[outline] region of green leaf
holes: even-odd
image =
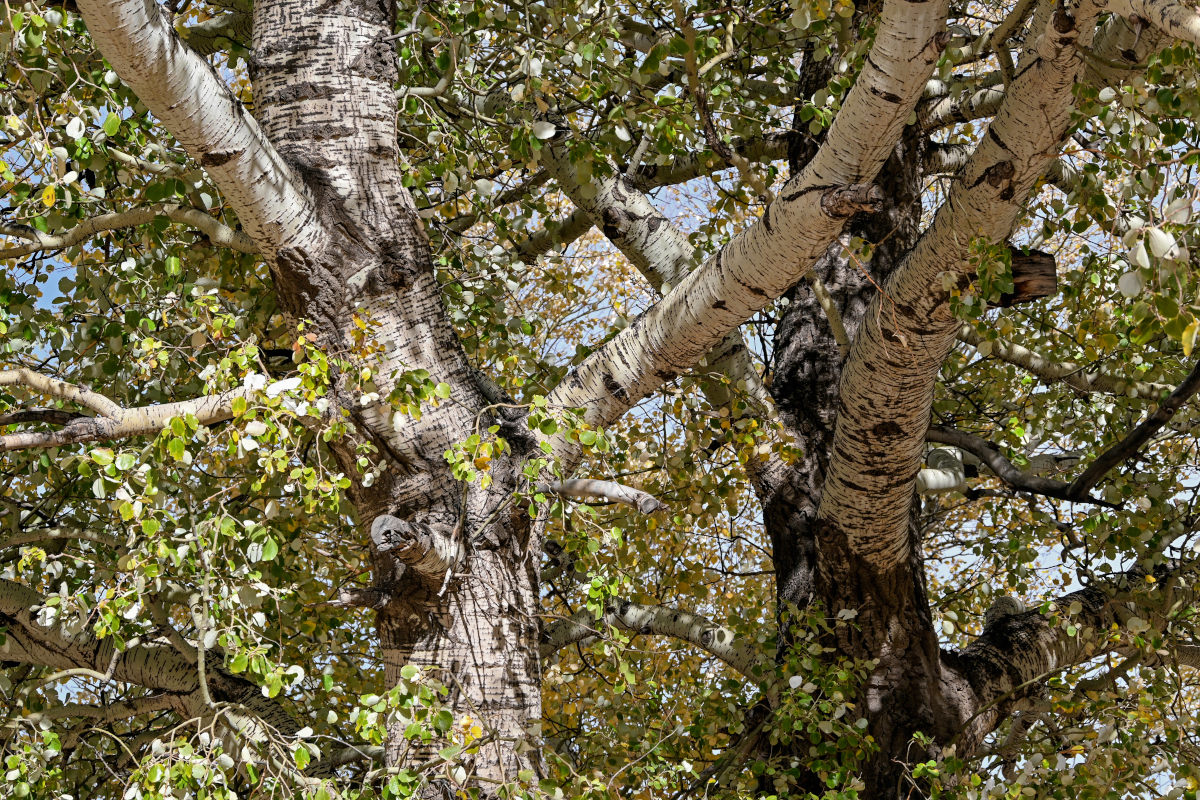
[[[451,388],[449,384],[443,382],[437,384],[435,388],[435,393],[437,397],[444,399],[450,398]]]
[[[268,537],[263,543],[262,552],[262,560],[267,561],[273,560],[279,552],[279,546],[273,538]]]
[[[102,127],[103,131],[109,136],[115,136],[120,128],[121,120],[119,116],[111,112],[107,116]]]
[[[168,444],[168,450],[170,454],[176,461],[180,461],[184,460],[186,449],[185,442],[179,438],[172,438]]]

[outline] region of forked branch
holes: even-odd
[[[48,431],[27,431],[0,435],[0,452],[57,446],[94,441],[111,441],[159,432],[175,417],[194,416],[201,425],[211,425],[232,418],[234,399],[252,397],[257,390],[245,385],[216,394],[185,401],[130,408],[125,408],[99,393],[23,368],[0,371],[0,386],[20,386],[41,394],[81,406],[93,412],[96,416],[75,415],[60,429]],[[282,382],[276,382],[262,390],[269,396],[277,392]]]

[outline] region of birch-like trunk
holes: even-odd
[[[297,318],[314,317],[335,348],[350,343],[352,314],[370,319],[385,356],[373,366],[380,396],[387,397],[399,372],[421,368],[452,387],[453,401],[427,410],[420,420],[394,425],[387,405],[359,408],[356,392],[342,382],[345,402],[365,442],[375,446],[390,468],[369,488],[358,483],[351,491],[363,529],[386,512],[442,542],[455,556],[439,570],[418,569],[395,539],[373,534],[377,625],[388,687],[400,681],[400,668],[411,663],[431,670],[451,688],[449,702],[459,716],[470,716],[495,740],[473,757],[472,774],[488,781],[516,781],[518,771],[535,766],[525,746],[528,728],[541,717],[537,630],[536,551],[532,551],[521,512],[501,513],[484,523],[515,487],[502,464],[490,493],[455,482],[441,454],[481,422],[484,428],[493,421],[482,410],[486,404],[442,306],[426,238],[398,165],[393,25],[388,3],[350,3],[353,11],[308,0],[260,0],[255,5],[255,104],[265,132],[312,192],[329,238],[324,252],[287,252],[274,263],[277,288],[286,308]],[[389,765],[422,760],[445,743],[410,749],[400,724],[389,730],[386,752]],[[346,474],[358,476],[354,451],[349,442],[339,449]]]

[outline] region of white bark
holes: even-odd
[[[923,90],[933,63],[942,50],[946,4],[940,1],[916,3],[893,0],[885,4],[874,45],[859,78],[828,133],[827,141],[801,174],[788,183],[760,221],[741,234],[676,286],[666,297],[572,372],[548,398],[557,407],[585,407],[588,423],[606,425],[667,380],[690,366],[734,329],[805,274],[839,232],[845,221],[821,208],[837,189],[870,181],[884,163]],[[565,440],[558,440],[557,449],[565,451]]]
[[[966,490],[966,478],[962,455],[956,448],[936,448],[930,452],[926,459],[927,466],[919,471],[917,478],[917,491],[922,494],[932,494]]]
[[[627,505],[643,514],[650,514],[666,506],[650,493],[611,481],[592,479],[574,479],[538,487],[539,491],[551,492],[566,498],[581,501],[586,501],[593,498]]]
[[[552,146],[542,155],[548,170],[568,196],[629,260],[660,294],[665,294],[694,270],[697,262],[695,250],[688,238],[658,210],[632,180],[619,174],[592,181],[585,187],[562,147]],[[733,329],[709,354],[708,363],[712,371],[728,376],[735,387],[740,387],[763,410],[770,411],[774,406],[749,356],[749,352],[739,332]],[[705,380],[701,385],[714,407],[726,407],[732,398],[729,390],[715,381]]]
[[[283,381],[274,382],[261,390],[243,386],[191,400],[133,408],[124,408],[101,394],[23,368],[0,371],[0,386],[18,386],[88,408],[96,413],[96,417],[78,416],[58,430],[19,432],[0,436],[0,452],[96,441],[110,441],[142,435],[156,434],[169,424],[172,418],[194,415],[201,425],[210,425],[230,419],[234,400],[240,398],[251,399],[259,390],[270,396]]]
[[[227,246],[240,252],[251,253],[258,251],[254,241],[243,233],[232,229],[207,213],[197,209],[183,208],[171,203],[149,207],[100,215],[80,222],[75,226],[58,234],[47,234],[26,226],[0,224],[0,235],[23,239],[31,243],[0,250],[0,260],[24,256],[36,252],[61,249],[89,241],[99,233],[142,225],[151,222],[160,214],[175,222],[187,225],[203,233],[217,246]]]
[[[1061,382],[1080,392],[1087,393],[1104,393],[1158,399],[1174,390],[1171,385],[1126,378],[1103,369],[1093,369],[1071,362],[1051,359],[1018,344],[1001,339],[985,340],[971,325],[963,325],[958,332],[958,340],[977,348],[990,342],[989,355],[1005,362],[1013,364],[1050,383]]]
[[[940,366],[952,346],[959,326],[950,311],[948,292],[941,287],[945,272],[964,282],[972,269],[968,261],[972,237],[1001,242],[1008,236],[1027,195],[1049,165],[1070,126],[1074,83],[1082,62],[1077,47],[1080,26],[1088,27],[1094,17],[1081,12],[1079,20],[1057,9],[1036,42],[1036,54],[1015,79],[1002,106],[974,154],[950,188],[949,195],[931,225],[876,298],[858,334],[841,380],[841,404],[829,472],[819,514],[825,524],[842,529],[857,554],[877,569],[888,569],[905,562],[909,555],[909,510],[924,449],[934,387]]]
[[[1154,25],[1167,34],[1177,39],[1195,44],[1200,44],[1200,15],[1195,8],[1172,0],[1108,0],[1107,9],[1130,20],[1144,20]]]
[[[591,612],[581,611],[548,627],[543,637],[541,652],[543,659],[564,647],[602,635],[604,627],[608,625],[630,633],[669,636],[697,646],[752,679],[757,678],[753,673],[761,654],[756,643],[739,642],[732,631],[696,614],[660,606],[650,606],[615,600],[598,621]]]
[[[165,10],[151,0],[84,0],[78,3],[94,42],[124,81],[210,175],[237,212],[246,232],[264,255],[273,256],[284,244],[315,252],[323,233],[316,219],[316,208],[307,190],[277,154],[259,126],[208,63],[179,39]]]

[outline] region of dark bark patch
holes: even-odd
[[[891,104],[899,104],[904,101],[900,96],[893,93],[884,91],[873,86],[869,88],[872,94]]]
[[[711,308],[715,310],[728,310],[727,304],[722,300],[717,300],[712,303]]]
[[[601,212],[601,229],[607,239],[616,240],[624,237],[629,224],[629,215],[622,209],[606,205]]]
[[[900,425],[894,421],[889,420],[876,424],[872,429],[873,434],[880,437],[899,437],[904,435],[904,432]]]
[[[322,86],[314,82],[297,82],[299,83],[285,85],[263,98],[265,103],[284,103],[301,101],[311,99],[330,97],[334,93],[332,87]]]
[[[238,149],[227,151],[211,151],[203,155],[200,160],[200,165],[206,168],[220,166],[243,154],[244,150]]]
[[[822,195],[820,203],[823,213],[834,219],[844,219],[861,212],[874,212],[880,203],[885,199],[882,190],[877,186],[869,184],[852,184],[847,186],[836,187],[827,191]]]
[[[384,81],[390,81],[396,74],[394,50],[393,46],[386,38],[381,35],[365,47],[358,55],[350,65],[350,71],[373,80]]]
[[[1065,7],[1058,7],[1052,15],[1052,24],[1055,30],[1060,34],[1065,34],[1075,30],[1075,19]]]
[[[620,385],[610,373],[605,372],[602,378],[602,382],[605,389],[615,398],[623,402],[627,401],[629,396],[626,390],[620,386]]]
[[[1012,188],[1011,182],[1015,172],[1015,167],[1010,159],[989,166],[971,186],[976,186],[985,181],[991,187],[999,189],[1003,187],[1011,195]]]

